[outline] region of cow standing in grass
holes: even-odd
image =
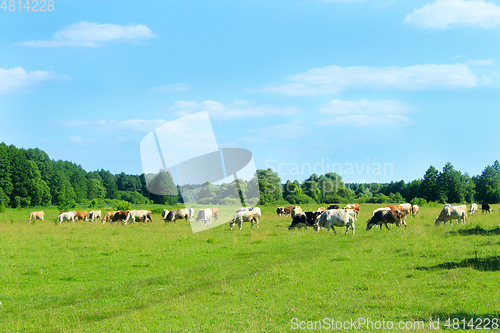
[[[448,207],[443,207],[443,208],[439,216],[435,221],[435,225],[438,226],[442,221],[444,224],[448,221],[450,221],[450,225],[453,226],[453,222],[452,224],[453,219],[456,219],[458,223],[461,220],[465,224],[467,220],[467,210],[462,208],[464,207],[462,206],[446,206]]]
[[[78,211],[80,212],[75,211],[73,212],[75,215],[75,220],[80,221],[78,220],[83,220],[87,221],[88,219],[88,211]]]
[[[238,223],[239,229],[242,230],[242,223],[245,222],[250,222],[251,224],[251,229],[253,226],[255,221],[255,223],[258,229],[259,227],[259,217],[256,211],[242,211],[242,212],[238,212],[230,222],[230,230],[233,228],[236,223]]]
[[[92,224],[93,222],[94,221],[98,219],[102,221],[101,215],[101,211],[90,211],[89,214],[89,218]]]
[[[381,229],[384,224],[389,231],[388,223],[396,224],[398,228],[403,224],[405,225],[405,228],[407,228],[407,225],[405,221],[405,212],[402,210],[380,210],[375,213],[367,222],[367,226],[366,231],[370,230],[372,227],[378,225]]]
[[[489,204],[487,203],[482,203],[482,212],[484,213],[486,211],[490,213],[492,213],[492,210]]]
[[[69,223],[70,219],[74,224],[75,219],[75,215],[74,212],[63,212],[58,215],[57,220],[59,223],[60,226],[63,221],[68,221]]]
[[[30,216],[28,220],[29,221],[33,220],[32,219],[32,217],[34,222],[37,218],[38,219],[42,221],[44,220],[44,212],[42,211],[39,211],[35,212],[31,212]]]
[[[323,213],[320,211],[316,211],[314,212],[305,212],[298,214],[295,215],[288,229],[291,230],[297,227],[299,228],[304,227],[307,229],[307,226],[314,226],[315,223],[318,216],[319,216]]]
[[[333,229],[334,233],[336,233],[334,226],[341,227],[345,226],[346,230],[345,235],[351,227],[354,236],[355,232],[355,226],[354,221],[355,214],[353,210],[341,209],[330,209],[323,212],[317,220],[314,226],[317,233],[322,227],[327,228],[327,230]]]
[[[469,213],[472,215],[475,215],[478,209],[478,207],[477,203],[472,203],[470,207]]]
[[[166,219],[165,217],[165,222],[174,222],[175,224],[175,221],[181,219],[185,219],[187,223],[189,220],[190,213],[188,209],[176,209],[178,210],[173,210],[168,213]]]

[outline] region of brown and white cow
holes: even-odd
[[[83,220],[87,221],[88,219],[88,211],[74,211],[76,221]]]
[[[354,204],[349,204],[343,208],[346,209],[353,209],[355,211],[356,215],[356,218],[359,214],[360,209],[360,205],[356,203]]]

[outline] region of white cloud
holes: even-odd
[[[487,59],[470,60],[466,62],[466,65],[490,65],[494,63],[494,60],[493,60],[489,58]]]
[[[312,69],[303,73],[288,76],[286,80],[294,83],[264,88],[260,91],[281,93],[289,95],[307,95],[330,94],[349,88],[360,89],[376,89],[415,90],[460,88],[476,86],[479,80],[466,64],[457,63],[440,65],[434,64],[416,65],[405,67],[373,67],[361,66],[343,67],[334,65],[325,67]],[[484,65],[490,63],[489,59],[479,63]]]
[[[407,15],[405,19],[405,23],[410,23],[423,28],[446,29],[461,26],[476,26],[484,28],[496,28],[500,26],[500,7],[492,2],[486,2],[481,0],[477,1],[451,0],[437,0],[422,7]]]
[[[365,127],[376,126],[380,127],[397,126],[406,126],[414,124],[413,120],[403,114],[412,112],[413,110],[410,106],[403,102],[390,100],[374,101],[363,99],[359,101],[333,100],[323,104],[323,107],[319,109],[320,114],[336,117],[318,121],[314,123],[319,126],[340,127]]]
[[[27,41],[16,43],[16,45],[42,47],[56,47],[67,46],[90,47],[98,47],[102,45],[102,42],[111,41],[118,41],[137,42],[141,40],[152,38],[156,36],[146,25],[136,25],[132,24],[126,25],[104,24],[100,24],[82,21],[81,22],[63,27],[63,28],[55,33],[53,40],[43,40]]]
[[[130,120],[119,122],[114,126],[114,129],[118,130],[140,132],[149,132],[167,123],[167,121],[162,119],[150,120],[133,119]]]
[[[374,126],[382,127],[380,126],[386,127],[395,126],[399,127],[404,126],[408,126],[414,124],[413,120],[406,116],[396,115],[352,115],[348,116],[342,117],[337,117],[330,119],[315,122],[316,125],[324,127],[326,126],[331,127],[376,127]]]
[[[63,76],[59,76],[54,73],[45,71],[39,71],[37,70],[29,72],[21,67],[16,67],[11,69],[4,69],[0,68],[0,94],[12,93],[26,90],[30,87],[41,83],[48,80],[53,79],[64,78]]]
[[[120,131],[125,133],[134,132],[149,132],[160,126],[168,122],[162,119],[151,120],[133,119],[124,121],[108,120],[96,120],[98,121],[90,120],[67,119],[58,121],[58,125],[65,127],[84,127],[100,131],[104,130],[109,131]]]
[[[214,118],[221,118],[225,120],[229,119],[259,117],[267,114],[288,115],[294,114],[299,112],[299,109],[295,107],[288,107],[268,105],[258,105],[254,102],[246,101],[236,101],[227,105],[211,100],[201,102],[191,101],[185,101],[181,100],[176,102],[170,107],[169,106],[168,111],[172,111],[178,116],[182,116],[201,111],[207,110],[210,116]]]
[[[85,139],[78,135],[74,135],[76,136],[71,136],[67,137],[67,140],[73,143],[78,144],[91,143],[94,141],[91,139]]]
[[[316,87],[312,87],[306,84],[300,83],[291,83],[293,84],[288,84],[273,86],[269,86],[261,90],[265,92],[281,93],[286,95],[295,96],[313,96],[325,94],[333,94],[338,92],[342,89],[329,85],[324,85]]]
[[[286,124],[279,124],[271,125],[263,127],[249,129],[248,132],[256,134],[259,139],[276,138],[282,139],[289,138],[293,138],[305,136],[311,134],[311,132],[308,126],[302,124],[297,119]],[[246,136],[245,140],[250,140]]]
[[[401,114],[410,112],[413,110],[404,102],[390,100],[378,101],[371,101],[363,99],[359,101],[333,100],[327,103],[324,103],[322,108],[319,108],[320,114],[326,115],[339,116],[359,114]]]
[[[191,89],[191,86],[188,85],[183,83],[176,83],[174,84],[161,86],[152,89],[153,92],[167,93],[176,92],[182,92],[187,91]]]

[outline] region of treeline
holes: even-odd
[[[357,183],[345,184],[340,176],[332,172],[321,175],[314,174],[302,182],[294,181],[289,181],[277,187],[277,174],[270,169],[264,171],[260,169],[259,180],[261,195],[261,203],[276,202],[287,202],[293,204],[322,203],[348,203],[352,202],[363,203],[387,203],[410,202],[422,205],[428,202],[451,203],[477,202],[500,203],[500,163],[497,159],[492,165],[485,168],[481,175],[473,176],[454,169],[451,163],[447,163],[440,172],[434,166],[430,166],[421,179],[411,181],[407,183],[403,180],[386,184],[361,184]]]
[[[72,203],[93,204],[115,203],[117,201],[124,200],[137,204],[155,203],[168,204],[176,204],[179,200],[178,195],[163,196],[150,193],[147,188],[144,175],[131,175],[123,173],[115,175],[105,170],[87,172],[80,166],[67,161],[52,161],[47,154],[39,149],[21,149],[1,142],[0,147],[0,207],[25,207],[32,206],[63,205],[72,206]],[[174,187],[168,191],[178,193],[177,189],[169,174],[170,179],[161,179],[165,187]]]
[[[39,149],[23,149],[0,143],[0,207],[21,207],[54,205],[65,206],[73,206],[77,203],[92,206],[115,203],[123,200],[136,204],[146,204],[150,203],[172,205],[183,202],[183,195],[188,202],[196,201],[202,204],[234,204],[245,201],[241,193],[256,193],[258,188],[260,196],[259,204],[269,204],[346,203],[351,202],[364,203],[411,202],[419,204],[430,202],[450,203],[477,202],[500,203],[500,162],[496,161],[484,169],[481,175],[473,176],[454,169],[451,163],[447,163],[440,172],[434,166],[430,166],[421,179],[415,180],[407,183],[402,180],[388,184],[345,184],[340,175],[332,172],[320,175],[314,174],[302,182],[289,180],[283,185],[278,174],[270,169],[257,171],[257,178],[248,182],[238,181],[221,185],[214,185],[207,183],[194,192],[195,186],[190,185],[180,188],[175,185],[169,172],[161,172],[157,175],[146,175],[113,174],[105,170],[87,172],[80,166],[67,161],[52,161],[47,154]],[[148,190],[146,179],[148,180],[153,193]],[[162,193],[166,195],[153,194]]]

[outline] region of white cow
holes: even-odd
[[[416,216],[418,214],[419,210],[419,206],[417,205],[413,205],[412,208],[412,216]]]
[[[150,221],[152,221],[151,216],[151,211],[145,210],[131,210],[124,221],[123,220],[122,224],[135,223],[136,220],[141,221],[145,223],[149,220]]]
[[[260,221],[261,217],[261,211],[260,207],[251,207],[253,208],[249,211],[255,212],[257,215]]]
[[[101,211],[90,211],[89,214],[89,218],[92,224],[93,222],[94,221],[98,219],[101,221],[102,221],[101,215]]]
[[[59,223],[60,226],[63,221],[69,221],[71,220],[74,224],[75,216],[74,212],[63,212],[58,215],[57,220]]]
[[[477,203],[472,203],[470,207],[470,211],[469,211],[471,215],[475,215],[476,211],[477,213],[478,207]]]
[[[168,209],[164,209],[162,212],[162,219],[165,220],[169,212],[169,211]]]
[[[336,232],[334,226],[340,227],[345,226],[347,231],[345,233],[346,235],[350,227],[355,235],[355,226],[354,221],[355,212],[350,212],[353,210],[341,209],[332,209],[326,211],[322,213],[315,223],[314,228],[318,233],[322,226],[328,229],[328,230],[333,229],[335,234]]]
[[[467,220],[467,212],[466,208],[465,211],[462,206],[447,206],[442,208],[442,210],[439,216],[435,221],[435,225],[437,226],[441,223],[439,222],[444,222],[444,225],[449,220],[452,227],[453,225],[451,220],[456,219],[458,223],[461,219],[465,224]]]
[[[213,213],[211,209],[200,209],[198,212],[197,216],[196,221],[204,224],[205,225],[211,225],[211,221],[212,219]]]
[[[401,203],[403,204],[399,204],[402,208],[403,206],[404,211],[407,216],[410,215],[411,218],[412,216],[412,205],[409,203]]]
[[[240,230],[242,229],[242,223],[245,222],[249,222],[251,223],[251,227],[253,227],[255,221],[255,223],[258,229],[259,227],[259,217],[257,212],[253,211],[240,211],[242,212],[237,212],[234,217],[230,222],[230,230],[231,230],[237,222]]]

